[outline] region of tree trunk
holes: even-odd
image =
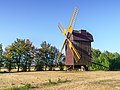
[[[8,72],[12,71],[11,70],[11,60],[8,68]]]
[[[19,72],[20,66],[20,64],[21,54],[18,59],[17,65],[18,63],[18,68],[17,72]]]
[[[25,66],[24,68],[23,66],[24,70],[22,70],[26,72],[27,70],[27,64],[28,64],[26,59]]]
[[[30,70],[31,64],[31,62],[29,62],[28,67],[28,71],[32,71]]]
[[[30,66],[28,66],[28,71],[32,71],[30,69]]]
[[[18,65],[18,69],[17,72],[19,72],[20,65]]]
[[[47,67],[45,64],[45,70],[46,72]]]

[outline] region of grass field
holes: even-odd
[[[39,72],[29,72],[11,73],[0,73],[0,90],[17,90],[13,88],[23,87],[27,85],[29,85],[30,90],[120,90],[120,71],[94,71],[84,72],[66,71],[43,71]],[[26,90],[28,89],[24,89],[22,90]]]

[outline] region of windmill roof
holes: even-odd
[[[73,34],[72,40],[79,41],[86,41],[93,42],[94,40],[93,41],[93,36],[88,32],[85,30],[73,30],[72,34]]]

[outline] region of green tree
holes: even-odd
[[[90,70],[108,70],[109,66],[109,59],[113,57],[112,53],[111,53],[107,51],[103,52],[103,53],[98,49],[92,49],[92,64],[89,66]]]
[[[23,71],[27,71],[27,67],[28,69],[29,72],[30,70],[30,68],[32,64],[34,58],[34,54],[35,48],[32,43],[32,41],[31,43],[29,39],[28,38],[25,42],[25,47],[23,53],[23,59],[21,64],[23,69]]]
[[[120,70],[120,57],[119,53],[112,53],[108,51],[101,52],[99,49],[92,49],[92,63],[94,63],[89,66],[90,70]]]
[[[59,51],[55,46],[50,46],[49,59],[49,63],[48,64],[50,68],[51,71],[52,69],[52,67],[56,65],[56,62]]]
[[[112,59],[110,62],[110,66],[109,70],[120,70],[120,57],[118,58]]]
[[[49,56],[50,50],[50,44],[45,41],[44,40],[41,44],[41,46],[40,51],[42,55],[41,59],[43,60],[45,68],[45,72],[46,70],[49,65],[49,61],[50,57],[49,58],[50,54]]]
[[[3,59],[4,61],[3,57],[3,53],[2,44],[0,44],[0,72],[1,70],[2,65],[3,67],[3,61],[4,63]]]
[[[16,65],[18,70],[17,71],[19,72],[22,61],[24,59],[23,56],[25,48],[25,40],[19,39],[16,40],[16,42],[15,40],[13,44],[12,42],[13,50],[14,57],[16,61]]]
[[[41,49],[35,49],[35,55],[34,59],[35,61],[34,62],[36,71],[42,71],[44,67],[44,61],[42,60],[43,56],[43,52],[42,54]]]
[[[109,66],[109,60],[108,56],[104,53],[103,53],[98,57],[99,63],[102,65],[97,67],[99,67],[99,70],[108,70]],[[107,67],[107,68],[106,69],[106,67]]]
[[[90,66],[89,64],[89,69],[92,70],[99,70],[100,68],[100,66],[96,64],[101,63],[99,59],[97,58],[100,57],[101,53],[102,52],[98,49],[92,49],[92,60],[93,64],[92,62]]]
[[[109,70],[120,70],[120,54],[118,53],[114,53],[114,58],[110,59],[109,61],[110,63]]]
[[[6,68],[7,68],[9,72],[15,67],[14,59],[13,58],[13,54],[12,49],[13,51],[13,47],[14,46],[10,45],[6,48],[5,49],[5,54],[4,52],[5,59],[4,63]]]
[[[33,61],[34,56],[34,52],[32,51],[34,51],[34,47],[32,43],[27,39],[28,40],[22,39],[16,39],[18,40],[14,41],[15,42],[11,44],[6,50],[6,52],[10,51],[11,58],[15,63],[15,64],[17,67],[17,71],[19,72],[21,66],[22,70],[23,71],[27,71],[27,67],[28,68],[30,72],[30,68]],[[7,55],[9,54],[8,52]]]
[[[40,69],[40,71],[43,67],[44,65],[45,69],[45,71],[48,66],[50,71],[51,69],[52,71],[52,67],[56,65],[56,61],[59,51],[55,46],[51,46],[50,44],[45,41],[44,40],[41,44],[41,48],[39,49],[37,49],[35,57],[37,58],[35,60],[36,64],[36,68]]]
[[[92,47],[92,57],[94,58],[98,58],[100,56],[101,52],[99,49],[93,49]]]

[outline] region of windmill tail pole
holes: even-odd
[[[99,63],[91,61],[92,64],[95,64],[106,68],[110,68]]]

